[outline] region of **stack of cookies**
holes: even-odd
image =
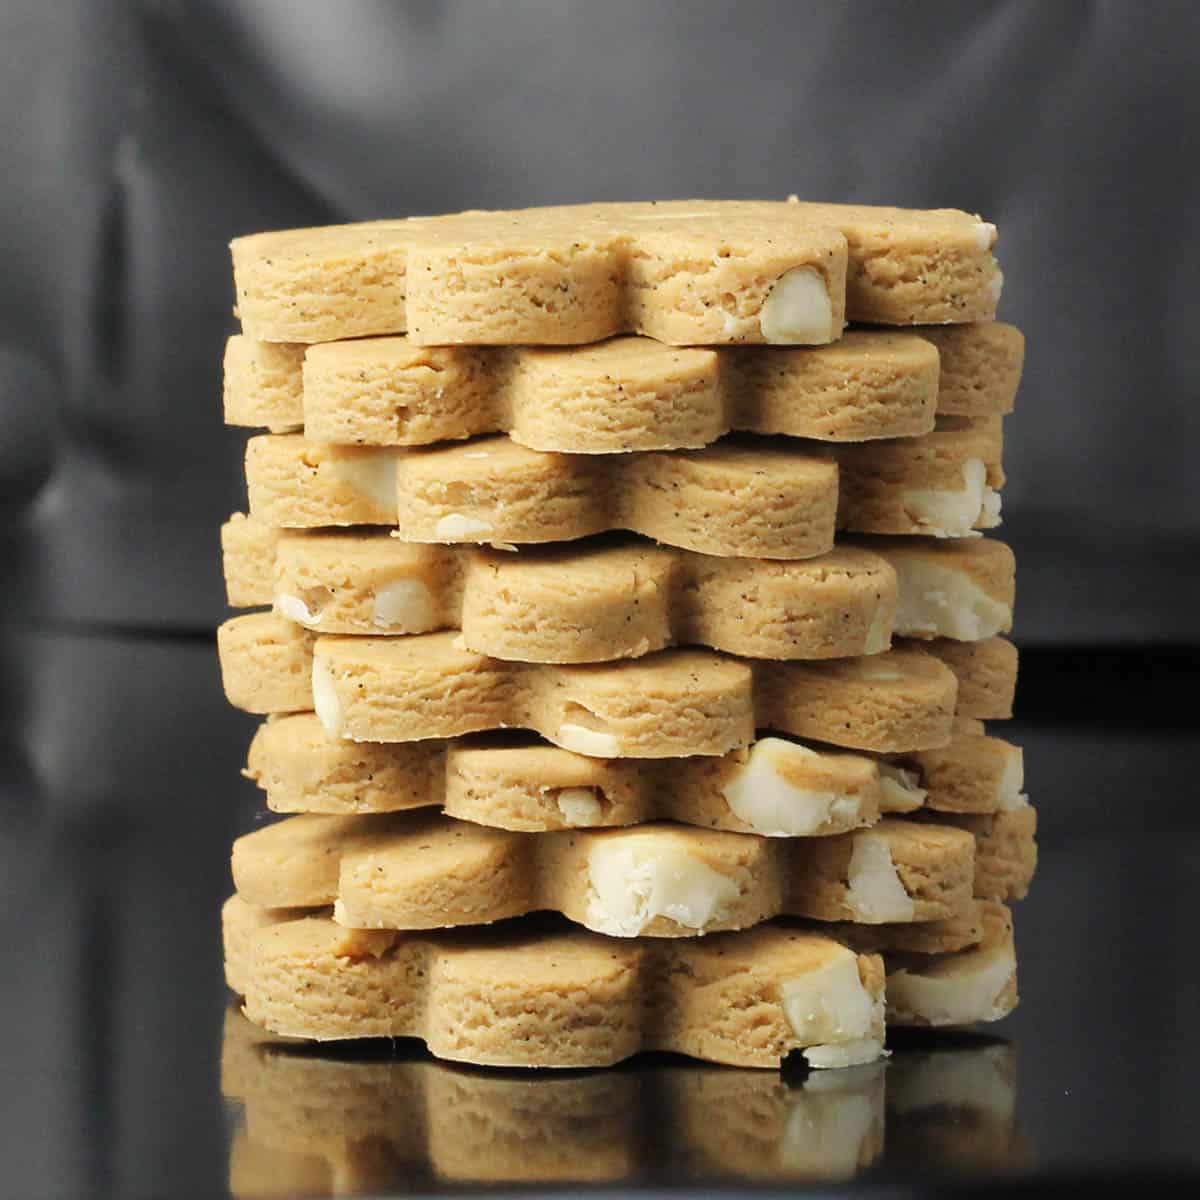
[[[1022,371],[1022,335],[993,319],[1001,285],[993,226],[967,214],[788,202],[607,204],[429,218],[255,235],[232,244],[241,331],[225,357],[226,420],[268,430],[247,443],[248,514],[231,517],[222,534],[230,604],[260,610],[228,620],[218,635],[225,689],[233,705],[263,716],[246,767],[282,819],[238,840],[225,919],[226,973],[250,1020],[273,1033],[311,1039],[417,1036],[439,1057],[484,1064],[579,1067],[612,1063],[645,1048],[676,1051],[719,1063],[773,1066],[794,1050],[817,1068],[867,1063],[882,1055],[886,1025],[959,1025],[1001,1018],[1017,1001],[1011,901],[1025,895],[1037,855],[1019,748],[986,732],[982,722],[1012,715],[1014,556],[984,531],[999,524],[1002,428]]]

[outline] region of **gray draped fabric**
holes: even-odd
[[[460,0],[448,3],[298,0],[123,3],[118,0],[9,0],[0,11],[0,169],[0,518],[8,612],[43,620],[177,628],[212,626],[222,613],[216,525],[242,502],[238,434],[220,425],[220,346],[233,327],[226,241],[239,232],[297,224],[476,207],[624,198],[784,196],[972,208],[1000,224],[1007,285],[1000,314],[1028,332],[1027,376],[1009,432],[1006,531],[1022,562],[1018,633],[1026,642],[1189,641],[1199,594],[1200,507],[1197,503],[1200,214],[1196,163],[1198,6],[1178,2],[796,3],[785,0]]]

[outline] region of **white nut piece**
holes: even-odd
[[[864,1038],[849,1042],[807,1047],[802,1053],[809,1066],[816,1069],[833,1069],[854,1067],[874,1062],[887,1055],[881,1038]]]
[[[489,522],[462,514],[454,513],[441,518],[435,528],[435,538],[447,542],[470,541],[489,538],[493,531],[493,526]]]
[[[340,702],[337,695],[332,675],[322,658],[314,657],[312,671],[312,691],[315,711],[325,731],[330,737],[337,738],[341,736],[343,716]]]
[[[985,463],[977,458],[968,458],[962,468],[964,487],[957,491],[937,489],[913,489],[904,494],[904,508],[911,521],[919,527],[919,532],[940,538],[980,536],[974,527],[989,519],[990,506],[994,506],[995,519],[984,526],[990,528],[999,521],[999,496],[986,482],[987,471]]]
[[[610,732],[595,730],[573,722],[564,722],[559,726],[555,740],[560,747],[591,757],[608,758],[620,757],[621,752],[621,743],[618,737]]]
[[[869,924],[892,922],[911,922],[915,911],[915,903],[903,886],[885,836],[868,831],[856,835],[847,871],[846,902],[854,914],[854,919]]]
[[[914,560],[900,554],[893,562],[898,577],[899,587],[895,623],[896,632],[902,636],[931,638],[945,637],[961,641],[979,641],[1010,630],[1012,623],[1012,609],[979,587],[965,572],[934,563]]]
[[[844,947],[841,953],[820,968],[782,983],[780,993],[784,1017],[795,1036],[805,1045],[804,1056],[811,1066],[846,1066],[873,1061],[880,1056],[884,1012],[882,996],[874,998],[863,984],[859,973],[857,955]]]
[[[323,459],[318,469],[325,471],[332,477],[348,484],[355,490],[368,498],[380,509],[395,519],[397,508],[397,489],[396,470],[398,455],[395,451],[376,450],[351,457],[331,456]]]
[[[596,844],[588,855],[589,889],[586,924],[596,932],[622,937],[637,937],[655,918],[664,917],[687,929],[702,930],[723,918],[728,907],[740,894],[736,883],[682,849],[658,846],[652,837],[633,836],[606,839]]]
[[[592,827],[599,824],[603,816],[603,807],[598,789],[580,786],[564,788],[557,791],[555,798],[559,812],[564,822],[571,827]]]
[[[998,811],[1012,811],[1029,806],[1029,797],[1024,792],[1023,752],[1021,746],[1009,745],[1006,759],[996,791],[996,807]]]
[[[274,598],[273,605],[274,611],[289,620],[307,627],[313,627],[319,625],[322,616],[322,612],[310,610],[301,597],[285,593],[277,593]]]
[[[891,648],[894,629],[894,622],[887,610],[882,606],[877,609],[867,633],[865,641],[864,654],[871,655],[885,652]]]
[[[832,304],[825,279],[821,273],[812,267],[797,267],[786,272],[776,280],[761,307],[759,319],[761,333],[767,342],[775,344],[819,344],[831,342],[841,332],[835,329]]]
[[[425,583],[417,579],[399,578],[375,588],[372,616],[373,626],[407,634],[426,632],[436,627],[436,613],[433,596]]]
[[[732,813],[756,834],[771,837],[810,836],[831,823],[842,830],[862,825],[861,807],[857,797],[841,793],[803,788],[788,777],[819,758],[816,751],[782,739],[767,737],[756,742],[746,762],[724,785],[723,793]]]
[[[990,250],[997,240],[998,233],[997,226],[993,223],[981,221],[975,224],[972,231],[975,243],[979,250],[984,251]]]
[[[962,1025],[998,1020],[1007,1015],[1015,1005],[1015,988],[1005,997],[1017,968],[1014,947],[1010,938],[991,945],[986,944],[956,953],[933,958],[927,966],[900,968],[888,974],[886,983],[889,1011],[896,1019],[935,1026]]]
[[[1002,271],[997,267],[993,276],[988,283],[989,292],[994,302],[998,304],[1002,295],[1004,283],[1004,276]]]
[[[921,787],[919,775],[915,772],[886,761],[880,761],[878,765],[880,780],[880,810],[886,812],[910,812],[922,807],[928,795],[927,790]]]

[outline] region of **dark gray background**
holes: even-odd
[[[220,427],[220,344],[232,327],[227,239],[258,228],[406,213],[606,198],[782,195],[975,209],[998,223],[1007,284],[1000,314],[1028,332],[1028,373],[1009,432],[1006,532],[1023,565],[1018,632],[1026,644],[1191,640],[1199,601],[1200,506],[1197,502],[1200,221],[1196,136],[1200,5],[1168,2],[810,3],[767,0],[462,0],[456,3],[279,0],[131,3],[116,0],[8,0],[0,10],[0,168],[0,494],[14,582],[7,603],[36,619],[181,628],[210,628],[222,614],[215,527],[241,501],[239,435]]]
[[[1200,967],[1193,948],[1200,848],[1194,698],[1200,691],[1197,459],[1199,3],[772,3],[765,0],[462,0],[447,2],[0,0],[0,871],[0,1164],[0,1196],[220,1195],[228,1169],[217,1077],[223,1004],[217,908],[229,889],[228,842],[262,817],[261,796],[238,772],[254,722],[224,703],[210,631],[224,615],[216,527],[242,500],[239,434],[220,425],[220,351],[232,322],[227,239],[254,229],[403,213],[600,198],[782,195],[971,208],[1000,223],[1007,287],[1000,314],[1028,332],[1028,372],[1009,431],[1005,530],[1021,562],[1017,634],[1023,650],[1017,721],[1000,732],[1026,748],[1029,786],[1039,810],[1042,862],[1032,896],[1017,911],[1023,1007],[998,1030],[1019,1052],[1018,1112],[1038,1172],[1195,1169]]]

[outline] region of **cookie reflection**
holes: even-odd
[[[883,1148],[884,1068],[881,1064],[811,1075],[791,1085],[776,1071],[737,1070],[654,1058],[611,1070],[566,1073],[489,1071],[437,1062],[399,1042],[398,1057],[379,1058],[381,1050],[328,1052],[264,1035],[231,1008],[226,1018],[221,1087],[227,1099],[241,1104],[230,1149],[230,1191],[240,1197],[378,1192],[428,1183],[613,1182],[638,1178],[844,1179],[876,1161]]]
[[[983,1035],[962,1034],[898,1036],[888,1070],[886,1111],[887,1131],[884,1164],[889,1168],[981,1172],[1023,1168],[1032,1165],[1031,1149],[1018,1127],[1016,1115],[1017,1080],[1016,1049],[1012,1044]]]

